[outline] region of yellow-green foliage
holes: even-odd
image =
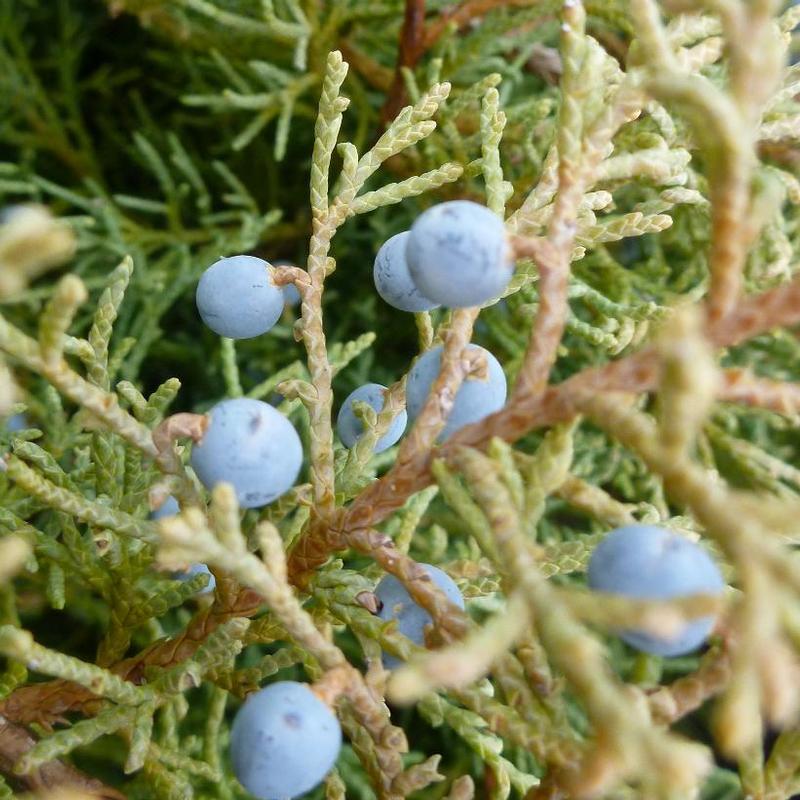
[[[112,0],[102,3],[9,1],[0,11],[0,192],[11,211],[0,223],[0,418],[17,422],[0,430],[0,798],[58,787],[65,797],[246,798],[231,772],[227,751],[232,715],[245,696],[277,675],[307,681],[336,711],[347,742],[323,789],[326,797],[575,798],[788,798],[800,789],[800,564],[795,553],[800,509],[800,280],[797,276],[800,69],[790,63],[792,31],[800,16],[774,0],[535,0],[455,3],[275,0]],[[504,219],[518,267],[504,297],[484,308],[399,314],[381,304],[370,281],[373,253],[431,202],[458,197],[477,199]],[[299,485],[267,508],[241,512],[229,485],[205,492],[187,462],[207,409],[222,397],[243,396],[273,401],[301,433],[307,458]],[[606,531],[631,522],[658,523],[704,543],[720,563],[730,587],[722,598],[696,596],[669,603],[590,593],[581,574]],[[215,258],[243,252],[290,261],[273,275],[298,289],[303,301],[263,337],[235,343],[202,329],[192,299],[197,278]],[[461,353],[473,339],[499,356],[512,389],[505,409],[438,446],[444,409],[473,365]],[[636,654],[612,633],[632,624],[658,632],[713,611],[720,619],[707,652],[674,660]],[[444,365],[427,405],[399,445],[375,457],[371,451],[404,403],[404,376],[417,353],[441,343]],[[436,622],[423,649],[374,616],[374,585],[387,571],[397,576]],[[369,431],[348,451],[335,438],[332,417],[349,391],[369,379],[390,386],[383,412],[362,414]],[[436,563],[456,580],[467,601],[466,613],[448,603],[418,564]],[[217,589],[198,596],[208,578],[175,581],[174,571],[199,561],[212,567]],[[182,513],[155,523],[149,513],[171,493]],[[380,665],[383,649],[409,662],[391,674]]]

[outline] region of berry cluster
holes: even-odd
[[[391,237],[378,251],[374,265],[374,283],[379,296],[398,310],[417,313],[442,307],[457,308],[481,305],[499,297],[511,279],[514,265],[502,220],[487,209],[470,201],[451,201],[433,207],[421,215],[409,230]],[[316,786],[333,766],[341,744],[341,729],[332,711],[302,683],[282,682],[269,685],[250,697],[239,712],[233,727],[231,754],[235,772],[243,786],[263,800],[294,797]],[[193,449],[191,463],[198,477],[208,489],[223,481],[234,485],[241,507],[254,508],[272,502],[292,487],[302,466],[303,454],[299,437],[292,425],[272,406],[252,399],[238,398],[220,402],[210,412],[207,433]],[[587,571],[590,588],[638,599],[671,599],[696,594],[718,594],[725,585],[717,567],[704,550],[676,533],[650,526],[631,526],[613,531],[594,551]],[[295,287],[278,287],[268,263],[247,255],[219,260],[204,273],[197,290],[197,306],[204,321],[215,332],[234,339],[259,336],[274,326],[285,308],[300,299]],[[500,409],[506,401],[507,384],[500,362],[485,349],[471,343],[466,350],[475,367],[459,387],[440,440]],[[418,418],[441,371],[442,345],[426,350],[413,364],[406,382],[406,410],[398,413],[374,445],[377,454],[399,442],[408,422]],[[388,574],[375,588],[379,618],[395,623],[397,632],[424,648],[426,632],[433,621],[398,579]],[[669,639],[638,630],[620,630],[619,637],[637,649],[661,656],[678,656],[694,650],[706,640],[715,622],[711,617],[691,621]],[[387,388],[370,382],[356,389],[342,403],[336,425],[342,445],[352,449],[364,434],[366,411],[382,412]],[[432,565],[422,566],[451,603],[464,608],[464,599],[450,576]],[[384,667],[392,669],[401,663],[394,655],[383,654]],[[178,510],[169,500],[157,515]],[[193,565],[187,575],[205,569],[204,565]]]
[[[391,238],[379,249],[374,266],[374,279],[377,291],[388,304],[403,311],[416,312],[431,310],[441,305],[452,308],[459,308],[480,305],[499,298],[513,275],[514,264],[502,219],[485,207],[470,201],[459,200],[438,204],[420,215],[409,230]]]
[[[497,298],[509,283],[514,267],[502,220],[484,207],[469,201],[450,201],[423,212],[409,231],[393,236],[379,249],[374,266],[375,287],[388,304],[407,312],[429,311],[441,305],[458,308],[483,304]],[[241,709],[233,726],[231,756],[239,781],[257,797],[266,799],[294,797],[316,786],[336,761],[342,734],[333,712],[303,684],[283,682],[270,685],[250,697]],[[198,478],[209,490],[222,481],[233,485],[242,508],[257,508],[274,501],[294,485],[302,465],[303,451],[297,431],[281,413],[266,403],[248,398],[225,399],[210,410],[205,435],[192,449],[191,464]],[[274,268],[260,258],[242,255],[220,259],[205,271],[197,287],[196,300],[201,319],[213,332],[231,339],[247,339],[266,333],[277,323],[285,307],[296,305],[300,298],[296,286],[276,284]],[[499,362],[491,353],[473,344],[468,348],[478,355],[478,368],[461,384],[441,438],[502,408],[506,397],[506,380]],[[426,351],[414,364],[408,376],[405,410],[398,412],[372,448],[377,454],[391,447],[402,437],[408,421],[418,417],[441,369],[441,346]],[[423,647],[425,629],[432,621],[429,613],[414,602],[401,582],[389,575],[375,588],[382,620],[396,620],[398,631]],[[370,382],[356,389],[342,402],[337,421],[338,436],[345,447],[353,448],[365,432],[365,411],[382,412],[387,388]],[[429,576],[453,603],[463,608],[465,602],[453,581],[438,568],[425,564]],[[178,512],[172,497],[153,516],[157,518]],[[183,575],[184,579],[208,568],[196,563]],[[383,661],[390,668],[399,662],[388,654]],[[204,591],[213,591],[213,577]]]
[[[378,294],[390,305],[408,312],[428,311],[441,305],[456,308],[481,304],[497,298],[509,283],[514,267],[502,220],[486,208],[470,201],[450,201],[435,206],[420,215],[410,230],[392,237],[378,250],[373,273]],[[201,482],[209,489],[222,480],[235,486],[241,507],[258,508],[278,498],[294,484],[302,464],[302,447],[296,431],[280,413],[264,402],[243,398],[222,401],[211,410],[208,431],[192,452],[192,465]],[[297,304],[300,295],[294,285],[279,286],[274,279],[274,267],[260,258],[243,255],[218,260],[204,272],[196,291],[197,308],[206,325],[221,336],[236,339],[252,338],[271,330],[285,307]],[[485,359],[486,377],[468,376],[458,392],[441,438],[502,408],[506,398],[506,380],[499,362],[487,350],[469,345]],[[416,420],[441,369],[441,347],[433,347],[418,358],[409,375],[406,393],[407,412],[399,412],[373,448],[377,454],[396,444],[405,431],[407,419]],[[351,449],[364,433],[364,422],[354,404],[363,402],[377,412],[383,410],[385,387],[371,383],[359,387],[346,398],[338,415],[337,430],[344,446]]]
[[[236,489],[239,505],[244,508],[260,507],[274,501],[294,485],[302,465],[303,451],[299,436],[289,421],[268,403],[247,398],[235,398],[220,402],[209,413],[209,425],[203,440],[193,448],[191,463],[199,479],[209,490],[222,481],[229,483]],[[219,335],[234,339],[245,339],[259,336],[274,327],[285,307],[294,305],[300,298],[295,286],[281,287],[274,282],[271,265],[257,257],[242,255],[219,260],[207,269],[201,278],[196,291],[196,301],[199,313],[206,325]]]
[[[502,220],[485,207],[470,201],[459,200],[439,204],[422,213],[409,230],[393,236],[383,244],[376,256],[373,273],[377,292],[388,304],[402,311],[415,312],[427,311],[440,307],[459,308],[479,305],[498,299],[512,277],[514,264]],[[462,427],[478,421],[500,409],[506,401],[506,381],[501,366],[490,352],[471,344],[470,349],[481,353],[485,359],[488,374],[484,377],[468,377],[460,387],[440,439],[446,439]],[[406,406],[409,419],[413,422],[421,411],[440,372],[442,347],[438,346],[423,353],[410,370],[406,390]]]
[[[393,236],[379,249],[374,266],[375,287],[384,301],[405,312],[426,312],[440,307],[459,308],[487,304],[501,295],[513,274],[513,261],[502,220],[485,208],[467,200],[438,204],[421,215],[408,231]],[[261,800],[291,799],[318,786],[337,760],[343,738],[339,722],[330,707],[306,684],[282,680],[253,693],[239,710],[233,725],[229,751],[234,771],[242,786]],[[259,400],[240,397],[220,401],[208,412],[206,432],[191,450],[191,467],[208,490],[223,482],[233,486],[242,509],[262,508],[293,488],[303,464],[303,447],[296,429],[276,408]],[[591,589],[643,600],[667,600],[699,594],[720,594],[725,584],[715,563],[701,547],[674,532],[652,526],[636,525],[613,530],[594,551],[588,566],[588,582]],[[196,290],[197,307],[203,320],[216,334],[233,339],[252,338],[271,330],[286,308],[297,304],[301,297],[296,286],[278,284],[274,267],[259,258],[244,255],[220,259],[205,271]],[[483,347],[469,343],[463,354],[472,367],[453,399],[440,440],[502,408],[506,400],[506,379],[499,361]],[[399,442],[409,421],[414,422],[420,415],[441,372],[443,347],[437,344],[420,355],[409,370],[405,388],[405,409],[397,412],[371,447],[377,454]],[[433,619],[394,575],[387,575],[375,586],[376,615],[417,646],[425,647]],[[387,387],[369,382],[353,391],[342,403],[337,420],[338,435],[345,448],[353,448],[385,405]],[[668,638],[635,628],[618,631],[620,638],[638,650],[664,657],[683,655],[699,647],[709,636],[715,619],[706,617],[690,621]],[[427,576],[453,605],[464,609],[464,598],[451,577],[433,565],[422,564]],[[206,564],[193,564],[175,577],[184,581],[204,572],[210,577],[201,594],[214,592],[216,583]],[[179,513],[178,502],[171,495],[150,516],[159,519]],[[9,433],[28,426],[26,418],[20,414],[5,421]],[[391,670],[402,664],[397,656],[384,652],[383,666]]]

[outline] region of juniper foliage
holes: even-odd
[[[244,798],[226,755],[232,717],[244,696],[272,679],[306,680],[336,711],[347,741],[322,790],[326,797],[577,798],[787,798],[800,790],[797,516],[800,507],[798,173],[800,71],[789,57],[800,10],[769,0],[460,0],[341,0],[109,0],[102,2],[10,0],[0,7],[0,196],[8,211],[0,225],[0,584],[0,796],[61,789],[110,798]],[[382,303],[371,282],[373,255],[432,202],[456,198],[476,199],[504,219],[518,266],[504,298],[483,308],[403,314]],[[222,398],[241,395],[271,401],[298,427],[307,453],[302,482],[266,509],[240,511],[229,486],[205,493],[187,466],[191,443],[202,437],[205,411]],[[582,574],[595,544],[613,527],[636,521],[662,525],[704,542],[721,564],[732,589],[724,597],[641,603],[589,592]],[[248,252],[277,263],[275,279],[296,286],[303,300],[264,336],[234,343],[203,328],[192,300],[198,277],[213,260]],[[498,355],[513,391],[505,409],[437,446],[446,400],[480,364],[463,355],[472,340]],[[721,619],[706,652],[667,660],[635,653],[613,634],[626,625],[660,631],[714,611]],[[430,401],[399,445],[375,456],[374,447],[404,403],[403,378],[417,353],[441,344],[443,368]],[[373,587],[388,571],[436,621],[423,649],[375,615]],[[358,409],[367,431],[349,451],[334,438],[331,419],[349,392],[368,381],[389,386],[383,411]],[[419,564],[436,564],[454,578],[467,601],[466,613],[448,602]],[[198,561],[212,566],[217,588],[206,595],[207,574],[177,581],[174,572]],[[180,515],[155,522],[149,514],[170,494],[180,501]],[[381,667],[383,650],[410,663],[390,675]]]

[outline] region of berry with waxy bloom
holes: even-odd
[[[267,686],[249,696],[236,715],[231,732],[230,752],[234,773],[241,784],[259,800],[286,800],[308,792],[320,783],[336,762],[341,746],[341,729],[337,718],[324,702],[316,696],[306,684],[290,681],[281,681]]]
[[[437,308],[439,304],[425,297],[416,286],[410,274],[406,256],[406,247],[410,232],[406,231],[393,236],[382,245],[375,258],[373,272],[374,282],[378,293],[385,302],[397,309],[408,312],[418,312],[431,310]]]
[[[385,621],[396,620],[398,632],[410,639],[418,645],[425,646],[424,629],[434,622],[428,612],[414,601],[403,584],[394,575],[387,575],[376,585],[375,594],[380,605],[378,616]],[[449,601],[463,609],[464,601],[462,594],[451,577],[437,567],[427,564],[421,564],[431,579],[443,592]],[[401,664],[399,659],[384,652],[383,663],[389,670]]]
[[[481,305],[500,296],[510,281],[514,270],[514,261],[502,219],[485,207],[471,201],[457,200],[438,204],[424,211],[411,226],[406,246],[406,257],[411,278],[422,296],[442,305],[455,308]]]
[[[375,383],[368,383],[354,390],[345,400],[339,412],[337,419],[337,430],[344,445],[349,448],[353,447],[364,432],[363,422],[356,416],[353,405],[356,401],[366,403],[379,413],[383,407],[386,387]],[[402,436],[407,424],[407,416],[406,411],[402,409],[393,419],[387,431],[377,442],[374,448],[374,452],[379,453],[394,445]]]
[[[595,548],[588,565],[588,582],[590,587],[600,591],[614,593],[637,599],[654,600],[667,600],[699,594],[717,595],[722,592],[725,583],[716,564],[703,548],[675,532],[653,525],[631,525],[614,530]],[[669,657],[683,655],[696,649],[706,640],[714,625],[714,617],[703,617],[686,623],[676,634],[663,638],[646,631],[626,630],[618,632],[621,638],[636,649],[659,656]]]
[[[271,329],[279,319],[285,303],[284,293],[272,280],[268,263],[262,259],[245,254],[218,260],[205,271],[198,284],[196,292],[196,304],[203,322],[217,334],[233,339],[246,339],[258,336]]]
[[[294,427],[277,409],[261,401],[248,398],[235,398],[220,402],[209,411],[210,420],[202,440],[193,446],[191,464],[202,483],[210,490],[220,482],[230,483],[235,489],[239,505],[244,508],[254,508],[268,504],[286,492],[294,485],[302,465],[303,453],[301,441]]]
[[[486,363],[486,377],[468,376],[462,383],[457,393],[440,438],[446,439],[462,427],[480,420],[502,408],[506,400],[507,384],[501,365],[489,351],[475,344],[469,344],[468,350],[482,355]],[[409,419],[415,420],[420,413],[440,372],[441,366],[442,346],[437,346],[425,352],[419,357],[410,370],[406,385],[406,406]]]

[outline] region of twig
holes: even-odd
[[[413,69],[425,51],[425,0],[405,0],[405,8],[403,24],[401,29],[398,50],[398,54],[392,83],[380,114],[381,121],[385,125],[396,117],[401,108],[406,104],[407,100],[403,70],[405,68]]]
[[[83,797],[95,797],[107,800],[125,800],[125,795],[95,779],[85,775],[73,767],[59,760],[53,760],[34,771],[16,778],[17,782],[27,789],[38,791],[56,788],[63,790],[74,789]],[[9,775],[14,774],[14,766],[38,741],[27,729],[0,716],[0,772]]]

